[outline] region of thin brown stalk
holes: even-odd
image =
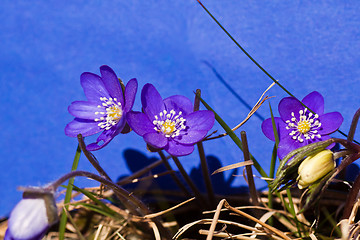
[[[86,157],[89,161],[99,173],[102,176],[106,178],[106,179],[111,181],[111,179],[105,171],[100,165],[99,163],[93,154],[86,149],[86,146],[82,135],[80,134],[78,134],[77,137],[79,144],[80,147]]]
[[[358,175],[354,182],[347,199],[345,205],[342,217],[342,219],[348,219],[352,211],[354,205],[358,197],[358,196],[360,189],[360,175]]]
[[[356,129],[360,115],[360,108],[359,108],[354,115],[352,121],[348,135],[347,140],[351,142],[353,141]]]
[[[145,167],[129,176],[122,179],[116,184],[121,185],[122,185],[126,184],[130,182],[134,179],[136,179],[145,174],[149,172],[154,168],[158,166],[163,162],[161,158],[153,163]]]
[[[208,197],[210,204],[212,207],[216,205],[214,192],[211,180],[208,166],[203,145],[203,143],[198,141],[197,145],[199,154],[202,173],[204,181],[207,191]],[[194,111],[198,111],[200,107],[200,101],[201,91],[202,90],[198,89],[196,91],[194,103]]]
[[[249,189],[253,205],[258,206],[259,204],[257,191],[256,189],[251,165],[246,165],[245,167],[247,176],[248,186],[249,184]],[[250,160],[250,156],[247,139],[245,131],[241,131],[241,137],[243,148],[244,161]]]
[[[128,181],[124,182],[124,184],[135,183],[141,182],[147,180],[152,179],[156,179],[160,177],[168,175],[173,173],[176,171],[167,171],[157,174],[151,174],[151,175],[140,178],[130,179]]]

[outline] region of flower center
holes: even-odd
[[[301,121],[297,123],[299,124],[298,125],[297,128],[300,133],[304,134],[308,132],[311,128],[311,124],[307,121]]]
[[[287,124],[286,129],[292,129],[292,131],[288,134],[295,140],[297,140],[302,143],[305,140],[303,139],[308,140],[317,138],[321,138],[321,136],[318,132],[318,130],[321,126],[321,124],[319,120],[319,116],[320,115],[309,112],[307,108],[303,109],[305,110],[300,110],[299,113],[300,114],[299,119],[296,119],[294,112],[291,113],[292,118],[291,119],[286,121]]]
[[[113,126],[117,124],[121,118],[123,114],[121,103],[117,101],[117,98],[112,98],[100,97],[101,102],[102,100],[102,105],[98,105],[98,108],[101,108],[106,111],[103,111],[95,112],[95,115],[104,115],[102,116],[93,120],[96,122],[101,122],[97,125],[101,128],[108,130]]]
[[[170,137],[175,138],[173,137],[179,136],[181,130],[185,129],[187,127],[183,124],[187,121],[182,116],[181,118],[182,113],[181,110],[178,114],[173,110],[172,109],[169,113],[165,110],[159,113],[159,116],[157,115],[154,116],[155,120],[153,122],[154,126],[155,125],[154,129],[159,132],[162,132],[165,136],[166,137]]]

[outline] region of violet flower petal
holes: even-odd
[[[320,116],[319,115],[319,120],[321,124],[321,128],[318,130],[319,134],[324,135],[332,133],[336,131],[341,125],[343,121],[343,119],[342,115],[338,112],[330,112],[332,113],[327,113]]]
[[[214,113],[211,111],[206,110],[203,110],[199,111],[193,112],[186,116],[186,123],[187,128],[186,130],[180,131],[180,133],[179,137],[174,138],[175,141],[179,143],[186,144],[193,144],[200,141],[201,140],[206,136],[207,132],[211,129],[214,124]]]
[[[144,136],[143,137],[146,142],[152,146],[158,148],[164,148],[168,143],[169,139],[162,134],[163,133],[155,132],[151,132],[144,134]]]
[[[136,112],[132,111],[128,113],[127,112],[126,118],[129,125],[138,135],[143,136],[147,133],[152,132],[156,132],[154,129],[155,126],[153,124],[149,119],[146,114],[140,112]]]
[[[86,148],[89,151],[93,151],[98,150],[106,146],[115,136],[114,131],[115,133],[116,129],[112,128],[111,129],[103,131],[99,136],[96,141],[97,142],[92,143],[87,145]]]
[[[308,109],[310,109],[315,113],[319,115],[322,115],[324,112],[324,99],[322,95],[319,92],[316,91],[312,92],[304,97],[302,101],[304,105],[306,105]]]
[[[124,112],[129,112],[133,106],[135,99],[136,94],[138,86],[137,80],[134,78],[130,80],[129,80],[125,88],[125,105],[123,108]]]
[[[126,121],[124,117],[120,119],[120,120],[117,124],[108,130],[105,130],[100,134],[95,143],[92,143],[88,145],[86,147],[88,151],[93,151],[98,150],[104,147],[109,143],[110,143],[112,139],[122,131],[125,125]]]
[[[188,155],[192,153],[194,149],[194,145],[184,145],[171,140],[167,143],[169,144],[163,149],[166,151],[170,154],[177,157],[182,156]]]
[[[264,120],[261,126],[263,132],[266,137],[273,141],[275,141],[275,137],[274,135],[272,123],[272,119],[271,118],[267,118],[269,119]],[[279,140],[287,136],[289,136],[288,135],[290,131],[286,129],[286,125],[287,126],[284,122],[280,117],[274,117],[274,121],[277,128],[277,131],[279,136]]]
[[[75,117],[89,120],[93,120],[102,116],[105,116],[105,114],[97,114],[96,116],[95,112],[97,112],[101,111],[98,107],[99,104],[94,102],[84,101],[74,101],[76,102],[72,102],[70,106],[68,108],[69,113]]]
[[[187,97],[179,95],[173,95],[175,96],[171,96],[163,100],[164,103],[168,112],[171,110],[173,110],[178,113],[179,112],[181,111],[184,116],[185,114],[185,116],[193,112],[193,105],[192,103]]]
[[[65,130],[65,134],[68,136],[73,137],[77,137],[77,135],[81,133],[83,136],[84,137],[92,135],[102,131],[102,130],[98,125],[98,123],[93,121],[94,120],[87,120],[76,118],[66,125]]]
[[[156,89],[152,84],[146,83],[148,84],[145,84],[142,90],[141,97],[141,99],[143,110],[150,120],[152,121],[156,118],[153,116],[157,115],[164,110],[165,110],[165,106],[162,99],[160,95]]]
[[[105,97],[109,98],[110,97],[108,92],[101,78],[97,75],[92,73],[87,72],[83,72],[80,77],[80,81],[86,96],[89,101],[97,102],[99,101],[101,97]]]
[[[284,138],[280,140],[278,147],[277,153],[279,158],[282,159],[289,153],[293,150],[294,150],[300,147],[305,145],[307,143],[300,143],[299,141],[295,141],[290,137],[286,138]]]
[[[300,102],[296,98],[292,97],[284,97],[280,102],[278,106],[278,109],[280,116],[284,122],[291,119],[293,116],[290,114],[294,113],[294,116],[297,118],[295,119],[299,119],[299,111],[304,109],[304,108]]]
[[[111,97],[116,98],[124,107],[124,99],[119,80],[116,75],[115,72],[108,66],[104,65],[100,67],[100,71],[103,83],[104,83],[104,85]]]

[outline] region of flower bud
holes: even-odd
[[[307,157],[300,165],[298,169],[298,173],[299,175],[297,179],[298,181],[298,186],[300,190],[310,185],[326,175],[328,173],[335,168],[336,164],[334,160],[332,151],[326,149],[313,155]]]
[[[9,218],[7,232],[6,230],[5,240],[32,240],[41,239],[44,235],[50,226],[58,220],[57,210],[54,197],[51,192],[43,192],[39,191],[29,192],[24,192],[23,198],[15,207],[12,211]]]

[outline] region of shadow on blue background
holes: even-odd
[[[230,177],[226,178],[225,174],[221,172],[210,176],[213,188],[215,194],[220,195],[235,195],[245,193],[248,191],[248,187],[233,187],[232,185],[238,171],[236,169],[231,171]],[[178,186],[170,175],[166,175],[158,178],[148,180],[146,183],[141,182],[137,183],[127,184],[125,188],[134,189],[157,189],[174,191],[175,192],[180,190],[179,186]],[[124,158],[128,168],[133,173],[135,173],[158,160],[158,158],[148,157],[143,153],[134,149],[126,149],[124,152]],[[206,189],[202,173],[200,166],[195,166],[191,171],[189,175],[201,193],[206,194]],[[206,157],[210,174],[219,168],[223,167],[220,160],[214,156],[206,156]],[[151,175],[159,174],[167,171],[167,168],[162,164],[150,170]],[[177,177],[182,181],[183,185],[188,186],[178,171],[176,171]],[[119,176],[118,181],[120,181],[129,175]],[[187,190],[191,192],[191,188]],[[185,195],[180,198],[185,198]]]

